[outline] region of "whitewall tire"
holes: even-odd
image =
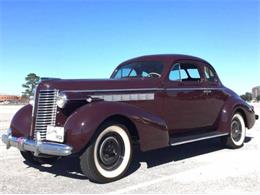
[[[81,168],[83,173],[91,180],[99,183],[103,183],[110,182],[116,180],[120,178],[124,175],[128,168],[130,164],[132,156],[132,148],[131,139],[128,132],[127,128],[123,125],[114,123],[111,123],[104,125],[100,128],[100,132],[94,139],[91,145],[87,147],[86,151],[82,155],[80,159]]]
[[[231,148],[239,148],[243,146],[246,134],[246,128],[244,119],[240,113],[235,113],[232,118],[230,128],[230,133],[226,140],[226,145]]]

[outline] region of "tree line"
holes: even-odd
[[[248,92],[244,93],[246,94],[240,95],[240,96],[242,99],[248,102],[252,101],[253,100],[253,96],[252,93]],[[256,101],[259,102],[260,100],[260,96],[259,94],[256,98]]]

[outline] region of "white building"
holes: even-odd
[[[257,87],[252,88],[252,98],[255,99],[256,99],[257,96],[260,96],[260,86],[255,86]]]

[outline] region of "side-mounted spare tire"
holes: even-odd
[[[105,183],[109,182],[114,181],[123,177],[129,166],[131,162],[132,156],[132,143],[130,135],[127,128],[123,125],[116,122],[110,122],[103,125],[98,129],[98,133],[92,140],[90,145],[86,148],[85,152],[81,155],[80,160],[80,164],[82,172],[92,181],[100,183]]]

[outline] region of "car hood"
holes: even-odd
[[[87,92],[92,93],[96,91],[98,92],[103,91],[109,92],[110,90],[113,91],[120,91],[120,90],[124,91],[128,89],[133,91],[136,89],[139,91],[143,89],[146,90],[158,88],[162,87],[161,84],[160,79],[139,78],[137,79],[53,79],[49,79],[41,82],[38,86],[37,91],[42,90],[47,90],[56,89],[60,91],[61,92],[69,93],[70,92]]]

